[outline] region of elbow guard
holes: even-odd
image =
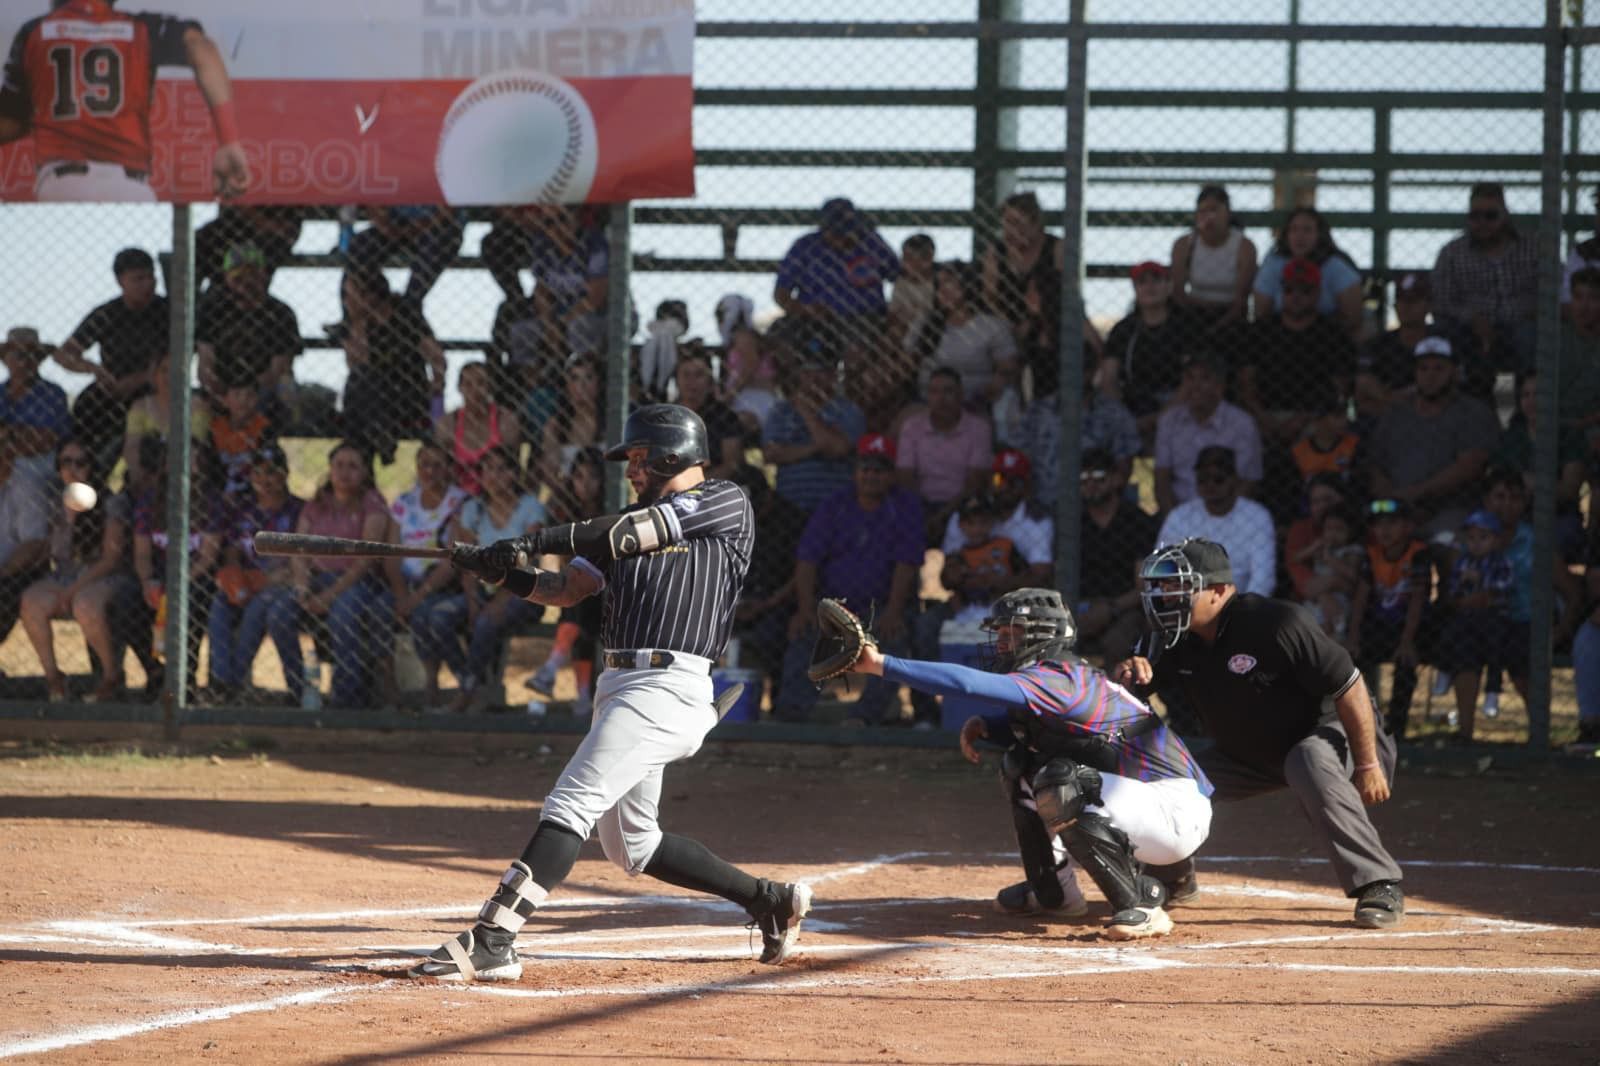
[[[655,551],[673,542],[672,530],[662,512],[653,506],[620,515],[602,516],[551,529],[540,536],[541,548],[576,556],[614,560]]]

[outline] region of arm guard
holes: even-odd
[[[619,515],[600,516],[579,522],[549,527],[523,538],[524,565],[529,565],[541,554],[580,556],[596,562],[606,562],[655,551],[675,541],[673,531],[659,507],[647,507]]]

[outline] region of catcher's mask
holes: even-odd
[[[1148,622],[1163,641],[1163,647],[1173,647],[1190,625],[1195,594],[1208,587],[1233,583],[1231,564],[1223,545],[1193,537],[1178,544],[1162,546],[1144,560],[1140,569],[1140,592],[1143,611]]]
[[[1055,589],[1023,588],[1006,593],[995,601],[981,627],[992,635],[986,650],[986,667],[997,672],[1011,672],[1045,659],[1065,657],[1076,644],[1077,634],[1075,619]]]

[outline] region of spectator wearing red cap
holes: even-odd
[[[995,596],[1020,587],[1048,586],[1053,582],[1054,526],[1051,512],[1039,504],[1033,493],[1032,464],[1027,455],[1017,449],[1003,449],[996,453],[992,468],[991,494],[996,502],[998,519],[992,535],[1010,540],[1026,564],[1025,570],[1001,583],[1005,586],[994,589]],[[946,523],[940,548],[947,557],[960,553],[964,540],[956,515],[952,514]]]
[[[1283,311],[1282,288],[1285,264],[1294,259],[1309,259],[1319,269],[1318,313],[1332,317],[1353,337],[1359,336],[1362,325],[1362,279],[1353,262],[1334,242],[1327,221],[1314,207],[1301,207],[1289,212],[1272,251],[1262,262],[1255,281],[1255,315],[1258,320]]]
[[[1170,253],[1175,302],[1196,310],[1212,333],[1245,319],[1258,263],[1258,250],[1233,217],[1230,196],[1222,184],[1203,185],[1197,197],[1194,229],[1176,240]]]
[[[963,408],[960,374],[952,368],[942,366],[931,373],[927,387],[927,408],[904,419],[898,437],[897,479],[900,486],[916,492],[922,499],[929,543],[935,542],[949,515],[960,501],[980,491],[986,485],[992,464],[991,429],[988,420]]]
[[[1147,441],[1153,440],[1156,417],[1172,401],[1181,380],[1181,358],[1205,340],[1205,323],[1198,311],[1175,302],[1171,273],[1166,265],[1150,260],[1135,265],[1130,272],[1135,301],[1134,310],[1113,327],[1107,340],[1102,365],[1103,385],[1115,385],[1122,401],[1137,419],[1141,435]],[[1114,368],[1115,378],[1105,373]]]
[[[775,717],[784,721],[805,721],[818,699],[818,688],[807,679],[806,670],[816,635],[815,615],[818,598],[840,599],[863,619],[876,618],[875,632],[885,649],[909,649],[908,613],[916,604],[916,581],[924,556],[922,506],[914,492],[894,486],[895,440],[883,434],[867,433],[857,441],[853,484],[831,495],[811,514],[799,541],[795,574],[795,611],[788,628],[789,646],[784,658],[783,677],[775,703]],[[863,723],[876,724],[885,718],[898,686],[869,683],[852,714]]]

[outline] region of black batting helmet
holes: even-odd
[[[606,451],[605,458],[612,461],[625,461],[631,448],[648,448],[645,467],[649,473],[669,478],[693,466],[710,464],[708,437],[703,420],[695,412],[684,406],[672,404],[654,404],[638,408],[626,420],[622,440]]]
[[[1003,627],[1017,626],[1023,629],[1022,638],[1006,653],[993,652],[995,669],[1007,672],[1020,669],[1046,659],[1063,659],[1070,654],[1078,639],[1075,618],[1057,590],[1041,588],[1020,588],[1004,594],[994,602],[981,627],[993,633]]]

